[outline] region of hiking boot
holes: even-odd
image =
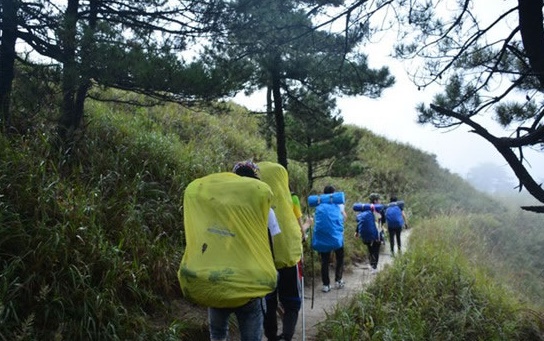
[[[340,289],[344,288],[345,284],[346,283],[342,280],[338,280],[340,281],[336,281],[335,287],[337,288],[335,289]]]
[[[325,293],[330,291],[331,290],[330,285],[323,285],[322,292],[326,292]]]
[[[376,268],[372,268],[370,273],[373,275],[377,274],[378,270]]]

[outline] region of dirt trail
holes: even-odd
[[[344,288],[340,289],[332,288],[330,292],[324,293],[321,291],[322,285],[319,274],[315,278],[314,298],[312,307],[312,295],[311,278],[306,279],[304,295],[304,307],[300,312],[295,334],[292,341],[317,341],[317,325],[326,319],[326,312],[330,312],[334,309],[336,305],[341,305],[355,295],[361,292],[376,276],[371,274],[367,260],[362,263],[353,263],[344,271],[343,278],[346,284]],[[172,309],[177,312],[177,318],[182,321],[187,320],[193,320],[197,323],[201,323],[207,319],[207,309],[181,300],[180,301],[171,303],[176,307]],[[390,254],[388,241],[386,245],[382,246],[377,270],[381,271],[388,265],[392,263],[393,259]],[[207,324],[203,324],[203,329],[195,332],[199,335],[193,335],[188,340],[209,340],[209,335],[207,332]],[[402,250],[406,250],[411,229],[402,232]],[[231,334],[233,340],[237,340],[236,331],[232,329]],[[278,331],[281,332],[281,318],[278,317]],[[334,277],[334,271],[332,268],[329,273]],[[264,335],[262,341],[267,341]],[[303,324],[305,332],[303,336]]]
[[[304,306],[300,313],[296,332],[292,340],[301,341],[316,341],[317,326],[321,321],[325,320],[326,312],[332,311],[336,305],[340,304],[359,292],[377,276],[370,273],[370,267],[367,261],[363,263],[354,263],[344,272],[343,279],[346,283],[344,288],[340,289],[336,289],[332,287],[331,291],[325,294],[321,290],[322,286],[320,276],[315,277],[314,300],[312,309],[312,294],[311,279],[308,278],[305,284],[304,299]],[[385,266],[392,263],[393,259],[391,256],[388,243],[382,246],[377,270],[382,271]],[[405,230],[402,234],[402,250],[406,250],[407,243],[411,230]],[[305,338],[303,338],[303,323],[305,332]],[[302,313],[304,309],[304,317]]]

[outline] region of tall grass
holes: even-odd
[[[481,223],[495,218],[483,216],[452,216],[426,220],[412,232],[409,252],[397,258],[392,266],[380,274],[375,282],[350,302],[349,306],[336,309],[319,328],[318,339],[339,340],[540,340],[544,338],[543,316],[521,304],[520,299],[523,295],[500,284],[500,279],[489,276],[485,249],[481,244],[482,240],[475,231],[474,223]]]
[[[258,135],[257,120],[228,105],[221,106],[221,117],[211,116],[202,112],[184,110],[174,105],[136,110],[132,107],[92,103],[88,106],[91,119],[84,133],[70,150],[60,151],[51,147],[49,132],[45,130],[36,135],[14,136],[10,140],[0,137],[0,145],[3,151],[0,162],[0,241],[2,272],[0,279],[0,339],[76,339],[125,340],[178,339],[189,332],[186,321],[177,321],[170,305],[172,301],[182,299],[176,274],[183,251],[183,217],[180,203],[185,186],[195,178],[218,171],[229,171],[235,161],[252,157],[269,157]]]
[[[0,138],[0,340],[96,339],[105,340],[195,340],[207,337],[202,308],[183,302],[176,275],[184,247],[183,211],[181,205],[184,188],[194,179],[212,173],[230,170],[234,162],[249,158],[274,161],[276,157],[259,134],[259,120],[238,106],[222,103],[205,108],[184,108],[168,105],[147,108],[88,101],[86,128],[68,151],[51,148],[53,136],[45,122],[37,122],[27,135]],[[514,263],[522,263],[537,267],[543,263],[517,255],[516,250],[526,248],[534,254],[540,254],[539,242],[542,237],[536,220],[513,216],[512,221],[524,221],[521,237],[510,243],[502,242],[509,232],[497,219],[475,214],[465,221],[451,214],[482,211],[495,212],[503,208],[437,166],[435,157],[373,135],[362,129],[359,157],[366,166],[364,174],[344,179],[321,178],[314,189],[306,188],[304,165],[293,162],[289,165],[290,180],[304,203],[308,194],[330,184],[346,194],[349,219],[346,225],[346,259],[364,259],[366,249],[351,237],[355,228],[355,220],[350,208],[356,201],[366,201],[369,193],[378,192],[386,197],[393,193],[405,200],[412,226],[421,225],[421,237],[413,242],[414,250],[397,262],[390,272],[379,277],[378,284],[364,293],[345,310],[333,313],[322,331],[323,339],[416,339],[420,337],[455,339],[452,328],[461,328],[461,335],[496,338],[504,335],[516,338],[538,329],[537,310],[519,310],[518,297],[493,284],[492,275],[510,279],[507,266],[480,266],[502,254]],[[536,276],[524,275],[521,281],[537,297],[542,285]],[[488,252],[476,252],[483,244]],[[473,235],[482,242],[475,244]],[[443,220],[435,217],[451,215]]]

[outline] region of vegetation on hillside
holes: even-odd
[[[132,106],[93,103],[89,123],[80,141],[70,150],[62,151],[52,148],[49,131],[0,139],[2,146],[0,188],[0,247],[2,254],[0,325],[0,339],[163,339],[174,316],[165,316],[167,323],[158,328],[150,322],[153,315],[167,314],[169,301],[181,298],[176,272],[183,252],[183,220],[180,204],[184,187],[195,178],[218,171],[229,171],[235,161],[249,157],[270,159],[270,153],[264,149],[264,143],[257,133],[257,122],[244,111],[232,105],[217,105],[214,116],[203,113],[205,109],[184,110],[174,105],[135,110]]]
[[[519,269],[526,267],[515,260],[496,258],[502,251],[495,250],[508,243],[508,239],[502,239],[502,243],[493,243],[490,237],[490,230],[500,230],[499,218],[484,214],[466,215],[454,214],[425,220],[412,232],[409,251],[400,257],[365,290],[351,300],[347,306],[338,307],[319,327],[318,339],[338,340],[542,340],[544,336],[544,324],[542,282],[537,274],[529,281],[506,267],[515,266]],[[532,301],[528,303],[525,289],[529,282],[540,287],[532,294]],[[533,244],[527,239],[520,238],[527,245]]]
[[[288,159],[285,130],[286,103],[309,106],[302,95],[310,92],[317,96],[360,95],[377,97],[394,82],[387,68],[370,69],[363,46],[384,30],[399,32],[395,54],[408,58],[420,56],[431,62],[422,70],[421,87],[436,83],[445,86],[429,106],[419,106],[419,120],[445,129],[465,124],[497,148],[522,185],[538,202],[544,202],[544,189],[528,172],[522,150],[543,144],[541,103],[543,78],[542,1],[520,0],[497,14],[497,20],[487,25],[472,12],[473,1],[465,1],[445,12],[450,18],[440,19],[440,10],[448,1],[375,2],[331,0],[277,1],[181,1],[177,2],[72,0],[60,5],[51,0],[32,2],[5,0],[0,2],[0,194],[0,339],[133,339],[150,340],[207,338],[203,320],[193,324],[182,311],[185,306],[175,274],[184,249],[183,190],[194,179],[214,172],[229,171],[233,163],[242,159],[275,160],[288,167],[292,185],[302,199],[329,184],[346,193],[348,210],[354,202],[367,201],[369,192],[380,192],[385,200],[393,194],[406,201],[411,225],[420,233],[413,252],[400,259],[358,303],[378,315],[347,314],[354,322],[348,327],[358,338],[403,339],[417,338],[542,339],[541,313],[542,305],[542,224],[536,217],[524,215],[474,190],[460,178],[439,167],[435,157],[352,126],[340,127],[344,157],[325,155],[329,178],[312,179],[311,164]],[[272,125],[234,105],[217,101],[244,89],[249,92],[267,88],[266,116],[275,118]],[[518,133],[500,139],[472,120],[492,108],[500,123]],[[410,308],[396,328],[384,315],[397,301]],[[488,43],[492,29],[508,21],[511,15],[520,26]],[[365,250],[357,240],[347,239],[348,259],[364,256]],[[487,86],[504,76],[518,75],[507,88]],[[341,337],[333,326],[322,333]],[[162,101],[182,102],[188,109]],[[413,284],[403,288],[404,279],[411,279]],[[527,206],[529,210],[542,211],[544,207]],[[21,45],[29,54],[17,54]]]
[[[88,106],[88,125],[69,150],[57,149],[51,141],[53,135],[47,119],[36,118],[32,129],[25,134],[0,137],[0,175],[0,244],[2,268],[0,280],[0,339],[139,339],[153,340],[206,338],[205,318],[190,320],[175,274],[183,252],[183,218],[181,204],[184,189],[193,179],[215,172],[230,171],[234,162],[245,159],[274,160],[274,152],[266,149],[264,139],[259,132],[260,118],[233,104],[219,103],[209,107],[185,109],[173,104],[144,108],[115,103],[90,102]],[[306,188],[304,165],[291,161],[289,168],[292,183],[303,199],[312,191],[321,191],[324,185],[330,183],[346,193],[348,210],[355,201],[366,201],[369,192],[379,192],[385,196],[394,193],[406,201],[412,225],[428,229],[444,215],[453,216],[487,211],[492,216],[503,210],[502,206],[473,189],[458,177],[439,167],[435,157],[406,145],[390,142],[361,128],[348,125],[347,130],[358,142],[357,160],[365,170],[354,178],[320,178],[313,190]],[[486,233],[497,250],[499,246],[517,262],[520,248],[531,246],[533,254],[539,254],[542,233],[535,224],[524,240],[502,239],[502,225],[486,225],[495,233]],[[537,276],[524,276],[528,300],[535,302],[541,289]],[[348,258],[363,258],[365,250],[356,240],[347,237]],[[517,269],[536,274],[535,270],[541,263],[520,257]],[[377,292],[378,302],[387,302],[384,294]],[[448,272],[447,268],[428,270]],[[192,311],[199,311],[197,307],[189,305]]]

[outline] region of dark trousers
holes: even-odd
[[[282,321],[282,333],[285,340],[291,340],[295,331],[299,312],[301,305],[301,294],[302,290],[297,265],[291,267],[283,268],[278,270],[278,284],[276,290],[265,297],[266,303],[266,312],[264,318],[264,333],[268,340],[276,340],[278,329],[277,316],[278,298],[281,303],[284,311]]]
[[[369,255],[370,265],[373,269],[377,269],[378,261],[379,261],[379,257],[381,242],[379,241],[373,241],[375,242],[365,243],[366,244],[368,249]]]
[[[402,229],[400,228],[396,228],[394,229],[388,229],[389,234],[390,248],[392,254],[394,253],[395,239],[396,237],[398,250],[400,253],[401,249],[401,233]]]
[[[322,253],[319,253],[321,258],[321,274],[323,285],[330,285],[329,271],[329,267],[330,259],[331,252],[326,252]],[[335,281],[341,281],[343,273],[344,255],[344,247],[334,250],[336,260],[335,277]]]

